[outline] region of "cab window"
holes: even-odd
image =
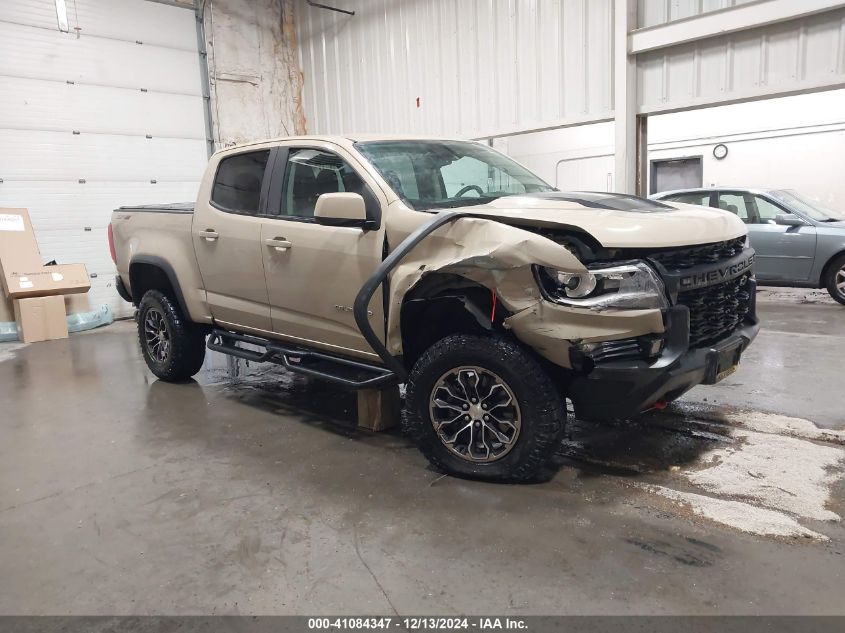
[[[719,196],[719,208],[729,211],[735,214],[746,223],[752,223],[752,215],[749,209],[749,203],[750,196],[740,193],[721,193]]]
[[[710,202],[710,192],[694,192],[690,193],[679,194],[668,197],[668,200],[675,202],[689,204],[704,206],[709,206]]]
[[[787,212],[768,200],[760,196],[755,196],[753,197],[756,208],[756,214],[757,218],[755,223],[760,224],[775,224],[777,215],[787,213]]]
[[[358,193],[367,199],[366,185],[348,163],[334,153],[316,149],[303,148],[290,150],[282,198],[281,216],[309,219],[313,218],[317,200],[321,194],[344,192]]]
[[[270,150],[242,153],[224,158],[219,164],[212,189],[211,200],[217,207],[230,212],[249,214],[257,214],[259,210],[261,191],[267,162],[270,154]]]

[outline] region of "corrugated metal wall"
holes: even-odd
[[[804,18],[646,53],[638,56],[638,90],[641,113],[651,113],[734,101],[756,97],[790,93],[845,85],[845,10],[836,10]]]
[[[305,78],[304,95],[308,133],[397,132],[455,135],[474,137],[609,116],[612,109],[612,0],[337,0],[328,4],[357,11],[354,17],[315,8],[300,0],[295,5],[302,66]]]
[[[613,0],[337,0],[336,6],[357,11],[353,17],[308,6],[304,0],[296,0],[296,10],[308,132],[313,133],[366,132],[405,132],[479,137],[609,119],[613,112],[612,71]],[[638,56],[639,112],[656,113],[845,85],[845,11],[837,10],[783,23],[645,53]],[[646,28],[748,3],[753,0],[639,0],[638,26]]]
[[[722,9],[729,8],[758,0],[638,0],[637,24],[639,28],[650,27],[687,18]]]

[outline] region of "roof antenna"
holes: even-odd
[[[329,6],[315,2],[312,0],[306,0],[307,4],[312,7],[324,9],[349,15],[354,16],[356,12]]]

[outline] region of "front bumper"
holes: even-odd
[[[657,402],[675,399],[694,386],[701,384],[713,384],[721,379],[727,363],[736,363],[744,351],[757,335],[760,327],[755,308],[754,291],[752,286],[750,309],[745,319],[733,332],[716,343],[706,347],[689,349],[689,310],[680,304],[666,311],[665,348],[656,361],[650,363],[640,360],[599,363],[588,373],[575,377],[569,387],[569,396],[574,404],[576,416],[583,419],[625,419],[652,407]]]

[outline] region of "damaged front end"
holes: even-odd
[[[684,255],[683,248],[663,248],[651,253],[639,250],[594,251],[585,255],[583,242],[506,224],[485,214],[455,211],[440,213],[410,235],[392,251],[358,295],[355,305],[356,322],[373,348],[402,381],[408,374],[403,358],[402,309],[409,296],[420,302],[415,290],[428,275],[445,275],[462,279],[492,291],[505,316],[499,325],[566,373],[567,391],[580,418],[623,418],[677,397],[696,384],[716,382],[732,371],[759,328],[754,307],[754,281],[750,269],[754,253],[739,240],[702,247],[688,247],[696,256]],[[385,297],[386,320],[384,341],[372,330],[365,309],[377,288],[388,281]],[[469,295],[454,294],[440,300],[464,305],[472,319],[482,324],[486,316],[472,305]]]
[[[553,301],[538,276],[543,271],[556,271],[560,274],[583,279],[604,273],[593,273],[578,259],[573,248],[535,232],[500,222],[485,214],[453,211],[438,214],[428,223],[418,228],[393,250],[358,295],[355,304],[356,321],[369,342],[387,364],[402,378],[407,374],[401,359],[403,352],[401,322],[403,302],[427,275],[444,274],[457,276],[494,291],[503,313],[508,315],[501,324],[521,341],[555,364],[565,369],[572,368],[570,349],[573,341],[582,342],[610,340],[662,333],[663,329],[661,311],[656,299],[652,308],[633,309],[632,284],[642,283],[638,271],[619,270],[600,279],[601,290],[609,296],[612,283],[617,283],[617,297],[625,307],[616,307],[606,300],[583,306]],[[369,324],[365,310],[377,288],[386,281],[390,282],[385,301],[387,317],[384,345]]]

